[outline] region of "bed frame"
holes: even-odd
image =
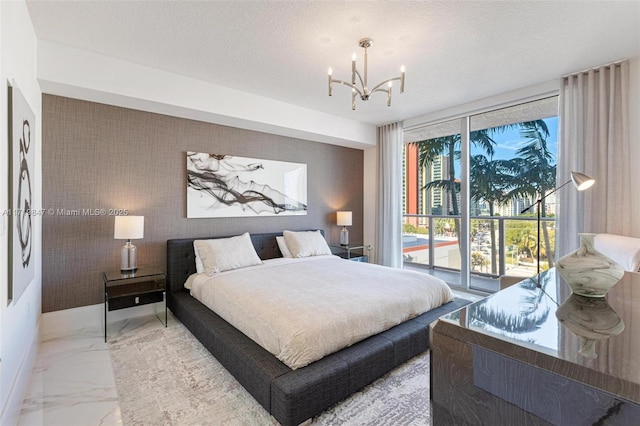
[[[428,325],[440,316],[466,305],[469,301],[458,299],[425,313],[420,316],[323,358],[303,368],[292,370],[275,357],[190,295],[183,285],[189,275],[195,273],[194,239],[221,238],[218,236],[167,240],[167,301],[169,309],[270,414],[283,426],[297,425],[317,415],[428,348]],[[274,238],[281,233],[251,234],[251,239],[260,258],[264,260],[282,256]]]

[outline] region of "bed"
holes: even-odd
[[[212,239],[221,237],[208,237],[167,240],[167,303],[172,312],[216,358],[282,426],[297,425],[315,416],[428,348],[428,325],[440,316],[466,305],[469,301],[457,299],[340,350],[300,368],[291,368],[192,296],[183,284],[197,271],[193,240]],[[265,260],[283,257],[275,238],[283,233],[251,234],[250,239],[260,259]]]

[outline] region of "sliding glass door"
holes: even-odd
[[[539,198],[555,187],[555,162],[557,150],[557,96],[536,101],[448,121],[405,131],[403,255],[406,266],[436,268],[459,272],[458,284],[464,287],[487,291],[497,290],[497,278],[504,274],[530,276],[553,265],[555,200],[552,195],[541,205],[542,235],[537,235],[535,207],[525,211]],[[535,261],[539,249],[542,259],[539,266]]]
[[[461,160],[460,153],[461,139],[460,120],[453,120],[433,126],[424,127],[413,134],[419,141],[405,144],[403,251],[404,261],[408,264],[449,269],[458,271],[462,268],[459,242],[461,210],[460,187],[459,173],[461,169]]]

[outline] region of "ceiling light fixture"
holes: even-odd
[[[356,53],[352,54],[352,77],[350,82],[334,79],[332,77],[332,68],[328,69],[329,96],[332,96],[332,87],[333,83],[339,83],[351,87],[352,91],[352,110],[356,109],[356,95],[357,93],[363,101],[367,101],[374,92],[385,92],[387,95],[387,106],[391,106],[392,82],[396,80],[400,80],[400,93],[404,93],[405,71],[404,64],[400,70],[402,74],[398,77],[391,78],[380,83],[370,90],[367,83],[368,65],[367,49],[373,44],[372,38],[362,38],[358,43],[364,50],[364,73],[363,77],[356,68]],[[356,86],[356,75],[359,79],[360,87]]]

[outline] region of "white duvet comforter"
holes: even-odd
[[[347,261],[334,256],[318,256],[301,259],[281,258],[266,261],[261,265],[211,275],[197,274],[191,277],[186,284],[193,296],[294,370],[372,335],[376,334],[452,300],[453,296],[449,287],[441,280],[428,275],[370,264]]]

